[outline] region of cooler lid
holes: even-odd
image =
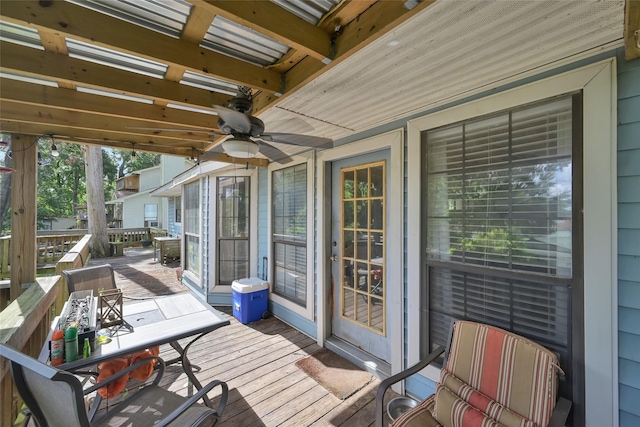
[[[268,289],[269,286],[268,282],[264,281],[259,278],[255,277],[247,278],[238,279],[232,282],[232,289],[237,292],[242,293],[250,293]]]

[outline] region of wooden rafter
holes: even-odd
[[[320,60],[329,60],[331,53],[331,43],[330,36],[327,32],[273,3],[268,1],[245,0],[240,2],[236,0],[191,0],[193,4],[207,6],[217,14],[231,20],[269,36],[297,50]]]
[[[90,62],[55,53],[33,49],[8,42],[0,42],[0,51],[2,51],[2,61],[0,68],[18,73],[102,89],[109,89],[115,92],[152,99],[160,99],[170,102],[210,108],[214,104],[226,105],[232,96],[219,93],[207,91],[178,83],[146,76],[133,72],[121,70],[105,65]]]
[[[75,91],[23,82],[4,78],[0,78],[0,101],[9,101],[22,103],[36,107],[48,107],[80,112],[91,112],[103,115],[107,121],[110,117],[146,121],[145,127],[174,127],[187,126],[192,129],[211,130],[217,128],[217,116],[136,102]],[[4,103],[0,103],[0,118],[2,106]]]
[[[0,78],[0,115],[4,132],[53,133],[72,136],[108,146],[127,148],[134,142],[138,150],[191,156],[194,150],[200,152],[218,143],[209,141],[212,134],[188,132],[192,130],[212,131],[217,128],[217,116],[166,107],[169,103],[198,108],[211,108],[213,104],[227,105],[232,96],[179,83],[186,70],[250,88],[258,94],[254,100],[254,114],[259,114],[277,103],[429,5],[434,0],[425,0],[412,10],[406,10],[403,0],[365,0],[340,2],[315,26],[271,2],[262,1],[194,0],[180,40],[66,1],[45,2],[26,0],[3,2],[0,12],[1,20],[36,29],[45,50],[39,50],[8,42],[0,42],[1,57],[0,70],[57,82],[58,88]],[[261,67],[200,47],[201,42],[216,16],[220,16],[280,41],[292,48],[276,64]],[[152,60],[167,67],[163,78],[155,78],[68,56],[67,40],[78,40],[117,52]],[[78,92],[74,89],[81,86],[149,99],[149,104]],[[168,132],[156,128],[184,129],[184,132]],[[215,155],[221,162],[232,158]]]
[[[276,72],[208,50],[186,40],[176,39],[125,21],[64,1],[43,2],[33,1],[9,1],[2,4],[1,14],[5,20],[44,31],[51,31],[64,36],[121,52],[135,55],[169,65],[177,65],[189,70],[246,86],[273,92],[281,90],[281,76]]]

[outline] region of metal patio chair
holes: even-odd
[[[191,397],[186,398],[166,390],[158,386],[164,372],[165,366],[161,358],[155,356],[143,359],[94,386],[83,390],[80,381],[72,374],[44,364],[4,344],[0,344],[0,355],[10,361],[12,376],[18,391],[40,427],[56,426],[105,427],[114,424],[133,427],[160,426],[214,426],[219,420],[228,400],[228,387],[226,383],[216,380],[209,383]],[[85,408],[84,396],[91,393],[152,360],[158,363],[157,374],[152,383],[133,393],[119,404],[114,405],[94,420],[90,419]],[[211,408],[196,402],[217,386],[221,386],[222,391],[217,408]]]
[[[93,290],[96,297],[100,289],[109,290],[116,289],[115,275],[112,267],[109,263],[104,265],[85,267],[69,270],[61,271],[66,280],[69,294],[76,291]]]

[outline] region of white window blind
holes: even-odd
[[[272,172],[272,192],[273,218],[272,231],[273,235],[274,289],[275,293],[305,307],[307,300],[307,172],[307,165],[305,163]]]
[[[491,116],[463,122],[427,131],[423,135],[426,146],[426,236],[429,342],[426,350],[446,343],[451,319],[467,319],[489,323],[528,337],[558,352],[566,363],[571,358],[571,300],[574,223],[572,177],[574,165],[572,155],[574,118],[572,95]]]

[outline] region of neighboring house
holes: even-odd
[[[193,165],[192,161],[180,157],[163,155],[159,166],[149,168],[133,172],[117,180],[116,189],[113,200],[106,202],[110,225],[123,228],[131,228],[154,227],[166,228],[169,223],[169,200],[151,197],[151,192],[159,186]]]
[[[567,379],[560,387],[574,401],[575,425],[609,425],[614,418],[624,427],[640,424],[640,263],[640,60],[626,62],[620,49],[544,67],[546,71],[494,82],[475,90],[476,94],[417,113],[407,119],[395,120],[355,136],[336,141],[335,149],[295,156],[292,164],[271,164],[268,169],[240,168],[213,162],[193,167],[154,192],[155,196],[182,197],[183,281],[213,304],[231,304],[231,281],[255,275],[271,282],[270,311],[328,347],[383,377],[398,371],[446,340],[450,318],[466,318],[489,322],[531,337],[559,353]],[[406,392],[421,398],[433,391],[439,369],[431,368],[405,382]]]
[[[39,222],[41,226],[38,230],[64,230],[73,229],[77,228],[77,218],[71,217],[66,217],[64,218],[56,218],[44,220]]]

